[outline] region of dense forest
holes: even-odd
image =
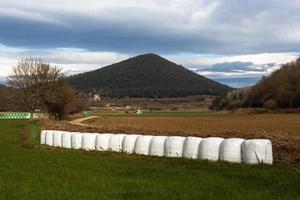
[[[295,61],[285,64],[279,69],[275,71],[268,77],[264,77],[255,85],[253,87],[243,88],[228,93],[225,99],[217,98],[214,100],[213,107],[221,108],[224,107],[228,108],[245,107],[262,107],[274,109],[277,108],[300,108],[300,58]]]
[[[231,88],[201,76],[181,66],[171,62],[155,54],[144,54],[112,65],[93,71],[69,77],[68,80],[71,85],[78,91],[86,93],[91,92],[101,93],[104,95],[111,97],[151,97],[149,98],[158,97],[179,97],[197,95],[225,95]]]

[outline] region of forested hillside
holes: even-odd
[[[279,69],[273,72],[270,76],[262,78],[257,84],[252,87],[244,88],[230,92],[224,100],[219,99],[214,101],[215,106],[220,107],[234,108],[237,107],[255,107],[278,108],[300,108],[300,58],[295,61],[285,64]]]
[[[296,61],[288,63],[284,65],[278,70],[272,73],[272,75],[268,77],[264,77],[260,82],[253,87],[249,96],[249,104],[256,106],[261,106],[268,102],[274,101],[279,107],[290,108],[300,107],[300,59],[297,59]]]
[[[223,95],[232,89],[231,88],[211,80],[192,72],[185,68],[154,54],[144,54],[112,65],[93,71],[69,77],[68,81],[76,90],[83,92],[99,92],[111,97],[173,97],[208,94],[213,95]]]

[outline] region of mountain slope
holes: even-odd
[[[97,70],[72,76],[68,78],[69,83],[76,89],[84,92],[101,91],[105,94],[112,97],[122,97],[126,96],[133,97],[171,97],[206,94],[223,95],[232,89],[230,87],[223,85],[192,72],[183,67],[169,61],[155,54],[144,54],[146,55],[141,55]]]

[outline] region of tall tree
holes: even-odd
[[[77,97],[74,92],[64,80],[63,75],[60,68],[54,66],[50,66],[49,64],[44,62],[40,59],[34,58],[28,58],[20,61],[13,69],[13,75],[9,79],[9,84],[14,87],[23,90],[23,95],[24,101],[32,113],[36,110],[47,110],[51,116],[56,119],[61,119],[65,117],[67,113],[66,109],[68,105],[74,102]]]
[[[22,90],[24,95],[24,101],[32,113],[33,112],[38,109],[42,109],[45,101],[49,94],[51,94],[55,89],[55,85],[54,83],[58,81],[62,78],[62,74],[60,69],[56,67],[53,67],[48,64],[37,58],[27,58],[19,61],[19,62],[13,69],[13,74],[9,78],[9,84],[12,86]]]

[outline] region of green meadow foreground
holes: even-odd
[[[218,162],[209,162],[196,160],[160,158],[138,156],[106,152],[85,152],[76,150],[54,149],[43,147],[25,148],[20,145],[20,133],[24,126],[28,126],[28,121],[1,120],[0,128],[0,199],[129,199],[290,199],[300,199],[300,165],[284,165],[276,163],[272,166],[261,165],[255,166],[237,164],[236,165]]]

